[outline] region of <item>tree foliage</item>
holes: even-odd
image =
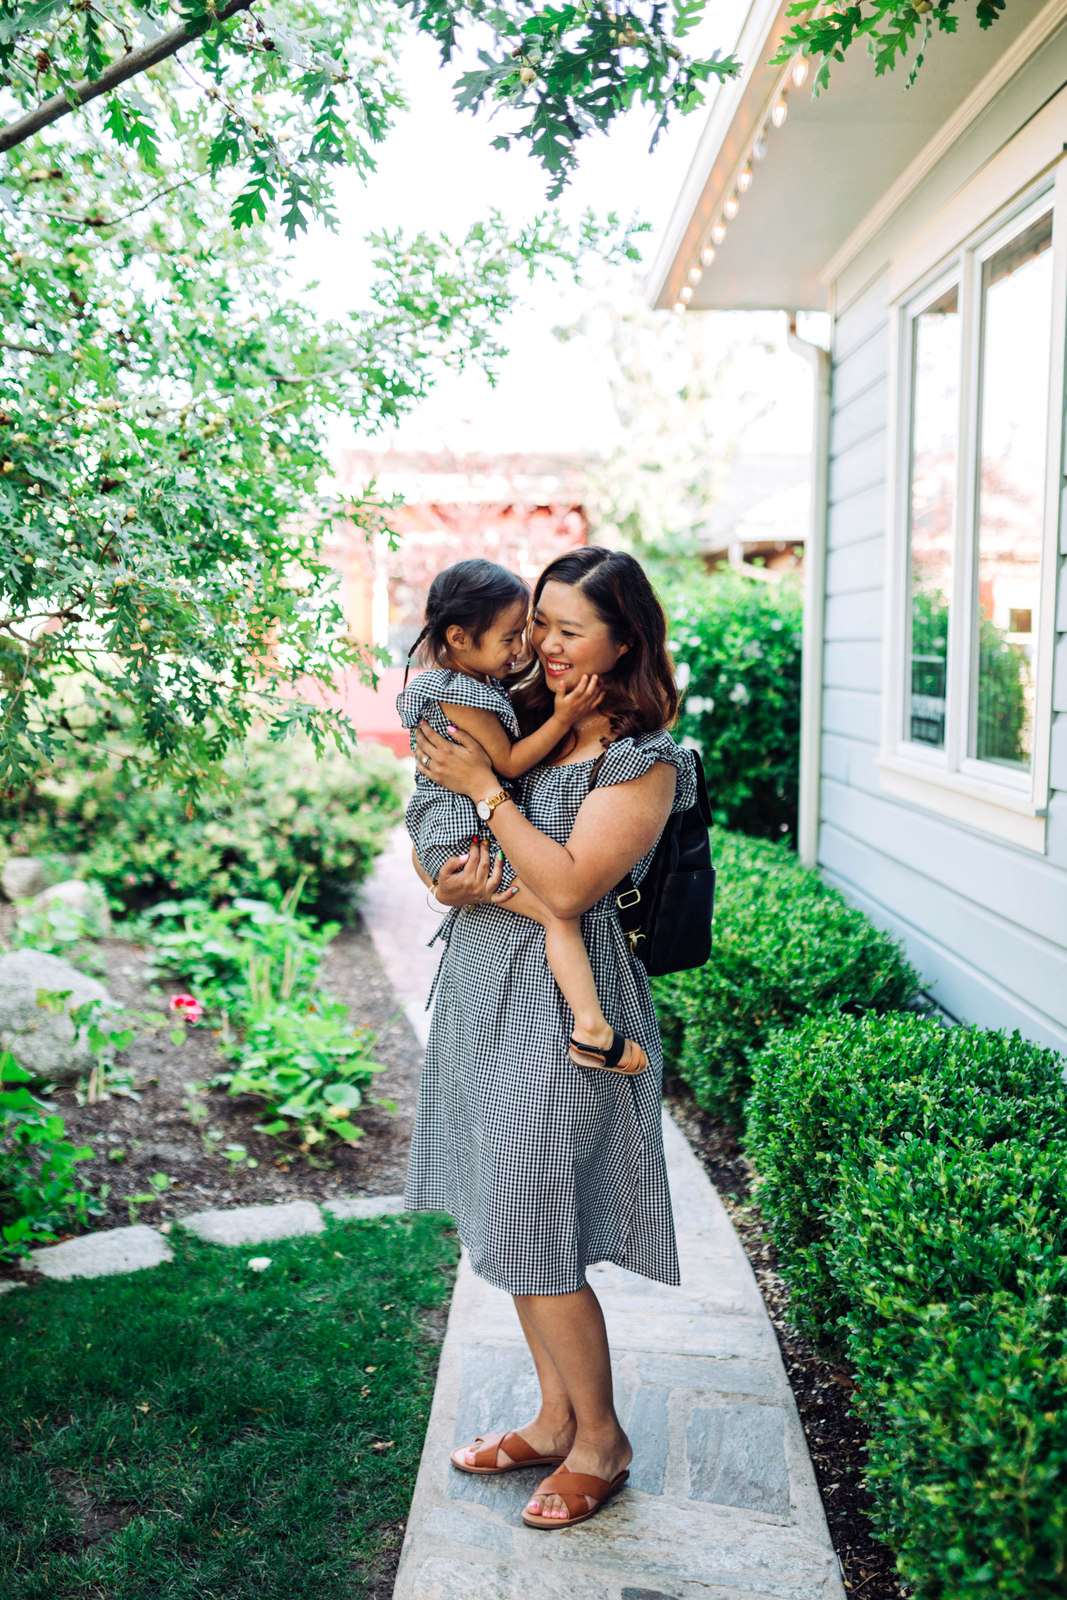
[[[847,51],[862,40],[873,60],[875,74],[881,76],[902,63],[917,38],[918,44],[908,75],[909,88],[923,64],[931,32],[956,33],[959,25],[959,11],[969,0],[841,0],[824,7],[821,0],[795,0],[787,9],[787,16],[798,19],[783,38],[774,62],[784,64],[798,54],[813,58],[817,62],[812,91],[817,94],[828,85],[832,63],[842,61]],[[981,29],[990,28],[1004,10],[1008,0],[975,0],[975,16]]]
[[[296,0],[282,8],[244,0],[0,0],[0,66],[11,110],[0,133],[0,151],[13,147],[97,97],[105,94],[109,137],[151,165],[166,130],[180,140],[186,160],[217,174],[237,166],[245,179],[231,216],[237,226],[260,219],[277,204],[290,236],[314,212],[330,216],[330,169],[343,165],[372,170],[375,151],[401,101],[394,70],[396,36],[411,27],[434,38],[446,63],[469,44],[478,62],[456,79],[456,104],[473,111],[487,104],[511,114],[511,131],[494,141],[505,149],[514,138],[534,152],[559,192],[575,165],[577,141],[640,102],[654,113],[653,143],[671,116],[700,106],[706,83],[733,76],[738,64],[717,54],[694,60],[679,44],[703,16],[706,0],[636,0],[615,9],[604,0],[542,6],[534,0],[466,0]],[[177,59],[183,93],[168,100],[147,76],[153,65]]]
[[[137,154],[65,146],[11,173],[0,194],[0,289],[5,305],[0,367],[4,397],[0,425],[0,786],[18,786],[72,743],[129,754],[128,730],[147,765],[193,796],[226,749],[260,717],[278,737],[300,726],[315,740],[346,738],[344,719],[323,706],[315,689],[370,660],[350,639],[321,550],[323,531],[335,515],[351,515],[372,530],[382,519],[373,491],[358,508],[323,498],[325,417],[342,412],[365,434],[380,430],[425,395],[441,370],[476,360],[491,371],[499,350],[494,329],[513,303],[516,272],[563,262],[572,272],[584,243],[542,216],[517,235],[495,216],[459,241],[383,234],[375,240],[377,274],[366,309],[329,323],[288,293],[271,239],[234,234],[224,196],[157,164],[151,169],[167,200],[145,198],[146,164]]]

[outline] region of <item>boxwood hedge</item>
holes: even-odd
[[[895,1009],[914,1003],[922,983],[891,936],[879,930],[813,871],[802,866],[787,846],[714,828],[711,851],[718,871],[714,939],[710,961],[702,968],[656,980],[653,987],[668,1059],[705,1109],[740,1126],[751,1081],[751,1059],[777,1030],[795,1025],[811,1013]]]
[[[775,1234],[796,1320],[818,1340],[849,1360],[857,1374],[859,1406],[872,1431],[868,1478],[878,1532],[897,1553],[901,1573],[916,1595],[934,1600],[1063,1595],[1067,1582],[1067,1096],[1061,1058],[1022,1038],[969,1027],[945,1029],[929,1017],[816,1017],[767,1046],[756,1062],[746,1142],[760,1172],[760,1200]]]

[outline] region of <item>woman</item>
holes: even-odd
[[[557,916],[581,918],[601,1004],[619,1030],[642,1046],[650,1067],[634,1077],[568,1060],[568,1010],[545,962],[543,927],[506,907],[515,887],[499,891],[500,871],[483,842],[441,870],[436,897],[454,907],[441,965],[411,1152],[406,1204],[451,1213],[477,1274],[511,1294],[541,1383],[542,1407],[532,1422],[452,1454],[460,1471],[498,1472],[533,1464],[563,1465],[537,1489],[522,1517],[531,1526],[556,1528],[583,1520],[625,1481],[632,1451],[614,1410],[609,1352],[602,1311],[584,1276],[586,1266],[605,1259],[670,1285],[679,1280],[660,1121],[662,1053],[646,976],[621,933],[612,891],[629,870],[639,884],[670,812],[694,803],[693,759],[665,732],[677,714],[677,693],[666,645],[666,618],[642,568],[627,554],[590,547],[552,561],[535,588],[529,639],[541,671],[514,699],[524,730],[545,720],[556,689],[598,674],[605,696],[550,757],[522,781],[521,808],[509,800],[477,741],[456,731],[452,742],[423,725],[417,736],[417,757],[426,776],[473,800],[521,882]]]

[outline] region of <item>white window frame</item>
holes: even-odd
[[[891,309],[891,380],[885,630],[880,786],[884,791],[1035,852],[1045,853],[1049,779],[1057,560],[1064,453],[1063,405],[1067,330],[1067,161],[1059,159],[1020,184],[1018,166],[1009,162],[1002,173],[1010,186],[1000,206],[985,173],[984,194],[976,191],[968,231],[946,242],[920,275],[913,254],[908,263],[910,281],[899,286]],[[1033,668],[1035,695],[1031,769],[1022,773],[968,756],[966,744],[974,689],[977,463],[983,262],[1029,223],[1051,208],[1053,215],[1053,294],[1044,509],[1037,633]],[[960,407],[946,690],[945,745],[941,750],[905,738],[911,607],[910,494],[913,319],[953,282],[959,285],[961,329]]]

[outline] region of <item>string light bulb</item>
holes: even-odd
[[[703,274],[701,265],[694,265],[689,270],[688,276],[691,285],[695,285],[699,283]]]
[[[735,219],[738,213],[739,207],[739,200],[737,194],[733,193],[725,200],[723,208],[723,214],[727,221],[731,221]]]
[[[737,182],[737,190],[738,194],[746,194],[751,185],[753,174],[750,162],[746,164],[738,175]]]
[[[785,123],[788,113],[788,108],[785,94],[781,93],[774,103],[771,113],[771,121],[776,129],[780,129]]]
[[[807,78],[809,70],[809,64],[807,58],[799,55],[794,61],[791,72],[792,83],[799,89],[803,86]]]
[[[674,303],[673,310],[675,314],[680,316],[683,315],[686,309],[686,302],[680,299]]]
[[[717,221],[714,225],[711,231],[711,238],[714,245],[717,246],[722,243],[726,233],[726,225],[721,221]]]
[[[708,243],[703,248],[701,254],[701,260],[705,268],[709,267],[713,264],[716,254],[716,250],[714,244]]]
[[[752,152],[753,156],[756,161],[762,161],[766,156],[768,148],[767,130],[765,126],[761,131],[754,143]]]
[[[693,287],[690,283],[682,286],[679,295],[680,300],[688,304],[692,297],[693,293]]]

